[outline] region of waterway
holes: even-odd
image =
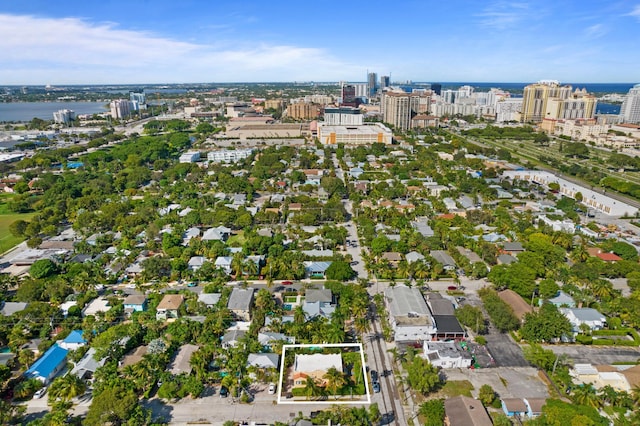
[[[69,109],[74,111],[78,114],[89,114],[100,113],[108,111],[105,102],[79,102],[26,102],[0,103],[0,122],[23,122],[30,121],[34,118],[39,118],[45,120],[53,120],[53,113],[61,109]]]

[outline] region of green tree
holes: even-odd
[[[50,386],[48,392],[48,399],[50,404],[59,399],[66,402],[77,396],[84,394],[86,387],[85,382],[80,379],[76,376],[72,374],[68,374],[54,380]]]
[[[485,406],[489,406],[493,403],[496,398],[496,394],[493,388],[489,384],[485,384],[480,387],[479,392],[478,398]]]
[[[336,400],[338,397],[338,389],[342,388],[346,383],[345,375],[334,367],[330,367],[327,371],[322,377],[327,381],[327,388],[331,390]]]
[[[98,394],[94,395],[84,423],[89,426],[100,426],[109,423],[113,425],[119,425],[126,424],[137,413],[138,401],[138,397],[133,390],[120,387],[107,387]]]
[[[414,357],[411,361],[407,363],[406,368],[408,374],[407,379],[410,386],[417,392],[419,392],[425,395],[439,388],[441,384],[440,378],[438,373],[438,369],[427,360],[420,357]]]
[[[566,317],[557,309],[555,305],[548,303],[544,303],[538,312],[527,313],[524,317],[524,322],[520,330],[521,336],[529,342],[539,343],[540,342],[551,342],[564,336],[568,336],[572,331],[572,326]]]
[[[325,274],[327,279],[332,280],[343,281],[347,281],[351,279],[356,275],[355,271],[351,267],[349,263],[342,261],[333,261],[327,269]]]
[[[425,420],[424,426],[440,426],[444,424],[445,412],[444,403],[444,399],[431,399],[421,404],[419,409],[419,413]]]
[[[461,324],[473,330],[477,334],[483,334],[486,332],[486,328],[485,319],[481,309],[478,307],[470,305],[465,305],[455,310],[455,317],[459,320]]]
[[[31,266],[29,270],[29,275],[35,279],[39,279],[48,277],[54,274],[58,271],[57,265],[52,261],[48,259],[41,259],[34,262]]]

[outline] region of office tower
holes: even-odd
[[[340,107],[338,108],[325,108],[324,115],[324,123],[327,125],[363,125],[363,114],[358,108],[348,107]]]
[[[365,98],[369,98],[368,89],[368,83],[351,83],[351,85],[353,85],[355,89],[355,97],[360,99],[361,101]]]
[[[523,92],[523,102],[520,120],[522,122],[529,122],[540,123],[545,119],[572,119],[593,118],[595,114],[595,110],[597,101],[594,96],[588,94],[585,89],[572,92],[572,87],[568,85],[562,86],[557,81],[551,80],[542,80],[537,83],[526,86]]]
[[[437,83],[433,83],[429,86],[431,86],[431,89],[435,94],[440,95],[441,95],[442,87],[442,85]]]
[[[380,88],[384,89],[390,86],[390,77],[388,76],[381,76],[380,79]]]
[[[633,88],[630,89],[622,104],[620,112],[623,122],[627,123],[640,124],[640,84],[636,84]]]
[[[63,124],[67,124],[74,120],[75,120],[76,116],[74,111],[72,110],[66,109],[62,109],[55,112],[53,114],[54,122],[56,123]]]
[[[412,126],[412,118],[418,113],[420,106],[420,100],[421,96],[417,94],[401,92],[385,92],[382,97],[381,104],[383,116],[383,121],[392,125],[398,130],[409,130]]]
[[[376,95],[378,87],[377,86],[377,74],[372,72],[373,73],[368,73],[367,84],[367,95],[370,99]]]
[[[131,115],[130,106],[130,101],[122,99],[118,99],[120,100],[115,100],[110,103],[110,109],[112,118],[117,119],[121,119],[129,117]]]
[[[354,85],[350,84],[343,84],[341,92],[341,99],[342,97],[341,105],[344,106],[358,107],[358,103],[356,97],[356,89]]]

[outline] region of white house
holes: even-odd
[[[597,310],[590,308],[560,308],[559,311],[564,315],[565,315],[571,324],[574,332],[579,332],[582,324],[587,325],[592,330],[601,330],[606,324],[606,317]]]
[[[432,365],[443,368],[469,368],[472,363],[472,359],[471,354],[463,349],[458,342],[444,342],[424,341],[423,348],[423,357],[429,360]]]
[[[398,285],[394,287],[388,287],[385,291],[385,298],[390,318],[390,322],[394,332],[394,340],[402,342],[411,342],[431,340],[436,332],[435,322],[431,312],[419,289],[402,285]]]
[[[233,258],[229,256],[220,256],[216,258],[215,264],[214,264],[216,268],[220,268],[221,269],[227,274],[231,274],[231,266],[232,260]]]

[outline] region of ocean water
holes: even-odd
[[[574,90],[578,88],[580,89],[584,88],[590,93],[596,94],[615,93],[626,94],[636,83],[583,83],[559,82],[563,85],[571,85]],[[443,89],[456,89],[463,85],[468,85],[474,87],[478,91],[487,91],[492,88],[499,88],[507,91],[522,92],[523,88],[532,82],[520,83],[488,82],[448,82],[446,83],[441,83]]]
[[[105,102],[16,102],[12,103],[0,103],[0,122],[19,122],[30,121],[34,118],[39,118],[45,120],[53,120],[53,113],[61,109],[69,109],[74,111],[78,114],[90,114],[106,112]]]

